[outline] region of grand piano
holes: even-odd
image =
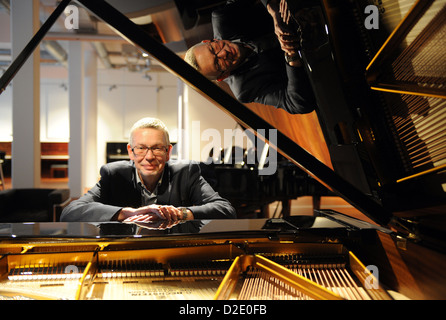
[[[78,3],[109,24],[131,43],[147,53],[234,118],[242,126],[251,129],[292,163],[359,210],[369,222],[327,209],[316,209],[313,216],[285,216],[281,218],[222,220],[196,220],[178,224],[110,223],[0,223],[0,298],[5,299],[192,299],[196,300],[219,299],[442,299],[446,298],[445,185],[445,82],[444,55],[445,1],[381,1],[377,5],[366,1],[330,0],[301,1],[295,10],[302,10],[312,17],[312,34],[304,40],[301,54],[318,102],[317,114],[329,149],[333,168],[327,166],[270,123],[275,123],[238,102],[224,90],[208,80],[105,1],[78,0]],[[64,0],[0,80],[3,90],[69,1]],[[363,22],[372,17],[364,10],[370,3],[379,15],[379,29]],[[410,9],[404,18],[392,25],[392,14],[410,3]],[[276,128],[277,140],[261,135]]]

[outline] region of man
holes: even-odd
[[[314,95],[307,76],[300,61],[298,52],[300,41],[297,33],[298,25],[285,25],[281,17],[278,0],[262,0],[263,5],[256,5],[256,1],[243,0],[241,1],[232,1],[221,9],[214,11],[212,15],[212,22],[214,34],[214,40],[206,40],[190,48],[186,53],[185,60],[191,65],[211,80],[225,81],[237,99],[243,103],[256,102],[281,108],[292,114],[308,113],[314,110],[316,104]]]
[[[143,222],[165,220],[171,221],[199,219],[235,218],[235,210],[228,201],[220,197],[203,178],[200,173],[199,164],[192,162],[169,162],[172,147],[167,129],[160,120],[152,118],[143,118],[134,124],[131,130],[129,142],[127,146],[130,161],[119,161],[103,165],[100,171],[101,177],[98,183],[79,199],[74,201],[63,210],[60,221],[106,221],[115,220],[120,221],[129,220]]]

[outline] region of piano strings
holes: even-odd
[[[442,171],[446,166],[446,154],[444,146],[446,145],[446,113],[445,102],[446,67],[444,63],[444,49],[446,45],[446,0],[437,1],[421,1],[414,5],[402,23],[394,31],[392,35],[368,67],[369,71],[376,69],[379,64],[380,74],[375,84],[371,80],[371,85],[374,90],[379,90],[402,94],[399,101],[393,96],[386,96],[390,103],[386,104],[386,111],[389,115],[389,128],[395,128],[394,139],[399,142],[402,150],[401,157],[404,162],[405,171],[396,179],[398,183],[424,175]]]
[[[164,300],[173,299],[213,299],[217,290],[233,261],[228,259],[198,262],[171,262],[166,264],[145,260],[121,260],[116,259],[100,262],[97,274],[93,275],[93,284],[84,297],[86,299],[160,299]],[[352,276],[345,261],[340,261],[342,256],[326,256],[306,257],[300,254],[272,254],[267,257],[278,261],[287,269],[335,293],[344,299],[353,300],[363,299],[367,300],[371,298]],[[12,288],[19,292],[26,292],[51,297],[62,297],[68,299],[72,299],[73,288],[78,284],[87,264],[61,264],[55,265],[34,263],[34,264],[18,265],[10,269],[7,282],[0,285],[0,292]],[[231,296],[240,300],[255,300],[259,299],[278,300],[307,300],[312,298],[271,274],[254,266],[247,266],[246,270],[241,272],[237,286]]]
[[[288,266],[292,271],[332,291],[345,299],[352,300],[367,300],[371,299],[367,294],[354,280],[344,265],[320,265],[300,266]],[[276,300],[310,300],[310,297],[267,273],[261,270],[254,268],[249,268],[243,283],[238,299],[245,300],[255,300],[259,299]]]

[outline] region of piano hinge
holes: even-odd
[[[395,231],[396,235],[397,243],[398,248],[405,250],[407,245],[407,240],[410,240],[414,242],[419,242],[420,238],[417,234],[416,226],[417,228],[417,222],[411,220],[399,218],[392,218],[391,225]]]
[[[98,247],[98,251],[102,251],[109,245],[107,244],[99,244]]]
[[[31,245],[27,245],[29,246],[23,246],[22,249],[21,254],[24,254],[30,250],[31,250],[35,247]]]
[[[397,248],[403,250],[407,250],[407,239],[401,236],[396,236],[396,242]]]

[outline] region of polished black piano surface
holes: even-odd
[[[333,231],[340,230],[346,231],[345,225],[326,217],[300,216],[292,216],[285,219],[240,219],[204,220],[182,221],[177,223],[161,221],[148,223],[95,222],[59,222],[37,223],[33,222],[25,223],[0,223],[0,240],[14,239],[18,241],[25,239],[31,242],[41,238],[68,239],[121,239],[138,239],[143,238],[147,240],[161,236],[167,236],[172,238],[179,237],[187,238],[188,237],[203,238],[207,236],[222,237],[226,234],[232,237],[236,235],[257,235],[267,237],[279,238],[283,236],[296,236],[305,232],[318,232],[322,230],[329,230]],[[358,230],[363,227],[376,228],[375,226],[365,224],[361,227],[362,221],[356,221]]]

